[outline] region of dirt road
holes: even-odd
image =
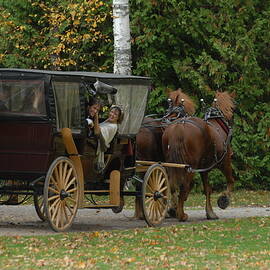
[[[118,214],[114,214],[111,210],[106,210],[102,209],[101,211],[85,209],[80,209],[77,214],[74,223],[69,231],[72,232],[97,231],[104,230],[121,230],[147,227],[145,220],[134,220],[133,217],[134,212],[130,210],[125,210]],[[41,222],[37,216],[33,206],[0,206],[0,235],[10,235],[41,235],[54,234],[54,233],[46,222]],[[215,209],[216,214],[219,216],[220,220],[231,218],[241,218],[255,216],[270,217],[270,208],[252,207],[245,207],[243,208],[229,208],[225,210]],[[188,210],[186,211],[189,216],[189,222],[207,222],[204,210]],[[171,218],[165,220],[162,224],[162,226],[168,226],[180,223],[175,219]]]

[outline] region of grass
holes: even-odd
[[[151,228],[120,231],[81,233],[67,233],[50,236],[26,237],[0,237],[1,252],[0,263],[0,269],[34,269],[135,269],[270,269],[269,232],[270,218],[248,218],[246,219],[234,219],[223,221],[214,221],[197,224],[183,224],[175,226],[159,228]]]
[[[96,269],[100,270],[127,269],[211,269],[270,269],[270,251],[269,247],[270,237],[270,217],[256,217],[253,218],[220,220],[194,224],[188,223],[183,223],[169,227],[155,228],[146,228],[118,231],[103,231],[76,233],[65,233],[34,237],[24,236],[0,237],[0,269],[16,270],[57,269]],[[232,206],[259,206],[270,207],[269,191],[235,191],[232,197]],[[196,193],[191,193],[186,204],[187,207],[198,208],[204,207],[204,195]],[[127,197],[125,208],[134,208],[134,198]],[[213,206],[217,198],[219,194],[213,194]]]
[[[263,207],[270,206],[270,191],[261,190],[259,191],[239,190],[233,192],[231,198],[231,202],[230,206],[233,207],[248,207],[246,206],[253,207],[257,206],[259,207]],[[194,209],[203,208],[205,207],[205,195],[201,193],[197,193],[193,192],[189,195],[188,199],[185,204],[185,207],[194,208]],[[125,197],[125,208],[128,209],[133,209],[134,207],[134,198],[130,197]],[[213,207],[217,206],[216,205],[216,202],[220,194],[221,193],[213,193],[211,197],[211,199]]]

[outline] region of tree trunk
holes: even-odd
[[[131,73],[131,50],[130,35],[129,12],[129,5],[128,0],[113,0],[113,19],[114,41],[114,73],[130,75]]]

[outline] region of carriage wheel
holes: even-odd
[[[36,212],[38,216],[42,221],[46,221],[46,216],[44,204],[44,197],[45,196],[41,195],[34,194],[34,204]]]
[[[46,217],[52,229],[58,232],[68,229],[71,225],[76,214],[78,208],[79,196],[79,184],[77,175],[76,170],[71,160],[65,157],[58,157],[51,165],[48,171],[45,182],[44,189],[44,205],[45,209]]]
[[[153,164],[155,165],[150,166],[147,171],[144,177],[144,181],[142,187],[142,204],[144,217],[146,221],[149,226],[155,226],[161,223],[164,219],[167,213],[170,196],[170,192],[168,178],[167,174],[164,168],[158,164]]]

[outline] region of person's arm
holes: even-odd
[[[99,136],[101,132],[99,124],[99,117],[97,112],[96,115],[94,117],[94,134],[98,136]]]

